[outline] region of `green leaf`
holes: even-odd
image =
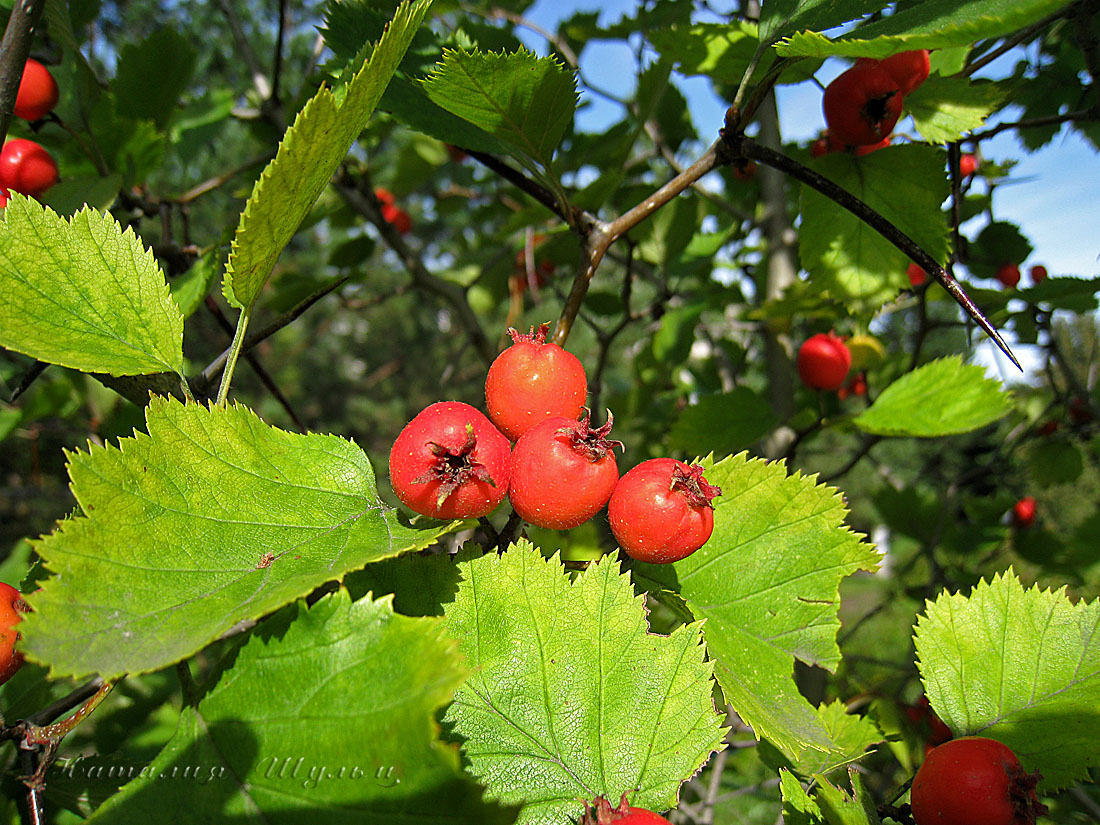
[[[189,318],[199,307],[208,293],[215,277],[220,268],[220,251],[213,249],[196,260],[186,272],[172,281],[170,285],[172,296],[176,301],[184,318]]]
[[[857,27],[834,41],[815,31],[805,31],[795,34],[775,47],[780,56],[791,57],[865,56],[881,58],[900,51],[918,49],[940,49],[958,46],[970,46],[977,41],[999,37],[1019,30],[1071,4],[1073,0],[1013,0],[1009,3],[999,0],[921,0],[865,26]],[[796,28],[825,29],[820,25],[801,25]],[[866,11],[880,10],[881,4]],[[795,27],[788,27],[785,33],[793,32]],[[821,5],[827,5],[826,0],[819,0]],[[783,5],[792,1],[784,0]]]
[[[789,758],[797,761],[806,747],[828,752],[845,750],[847,746],[834,741],[817,711],[801,696],[792,676],[795,659],[833,671],[841,658],[836,643],[839,580],[858,570],[874,570],[879,557],[875,549],[842,524],[846,511],[840,493],[799,474],[788,477],[784,463],[752,459],[742,454],[708,467],[705,478],[724,492],[716,501],[714,534],[703,548],[673,566],[681,594],[696,617],[706,619],[704,630],[708,651],[716,663],[716,675],[728,701],[760,738],[767,738]],[[669,575],[651,565],[636,565],[641,574]]]
[[[974,276],[992,278],[1003,263],[1022,263],[1031,253],[1033,248],[1031,244],[1016,225],[1005,221],[995,221],[986,225],[975,239],[969,245],[967,259],[967,267]]]
[[[432,0],[403,3],[373,52],[347,85],[340,101],[329,88],[322,88],[298,113],[280,144],[275,158],[268,164],[256,184],[238,224],[228,262],[223,290],[228,300],[246,308],[252,305],[273,269],[275,262],[333,175],[369,119],[429,7]]]
[[[552,57],[540,58],[524,50],[513,53],[487,53],[446,50],[441,64],[422,82],[425,93],[436,105],[466,120],[548,168],[553,154],[571,121],[578,98],[574,74]]]
[[[803,184],[801,195],[800,255],[804,267],[811,272],[814,282],[838,299],[849,302],[855,312],[870,313],[894,297],[900,288],[908,286],[906,256],[874,229],[834,201]],[[927,146],[909,145],[885,148],[861,158],[838,154],[828,155],[814,162],[817,170],[881,214],[937,260],[944,261],[950,249],[948,227],[940,207],[949,194],[943,151]]]
[[[1100,602],[1070,601],[1064,587],[1058,590],[1024,589],[1011,569],[987,582],[983,579],[968,596],[943,593],[918,619],[915,635],[918,664],[931,706],[956,734],[990,736],[1011,747],[1028,770],[1040,769],[1045,789],[1057,789],[1086,778],[1086,770],[1100,765],[1100,754],[1095,745],[1100,733],[1100,650]]]
[[[197,56],[194,46],[170,25],[156,27],[144,40],[126,43],[119,49],[117,74],[111,85],[118,113],[134,119],[152,121],[159,130],[163,131],[177,110],[179,99],[191,80]]]
[[[355,444],[333,436],[291,434],[268,426],[244,406],[211,408],[154,397],[146,411],[148,433],[120,440],[119,446],[91,447],[88,453],[69,454],[73,492],[84,514],[63,522],[55,532],[35,545],[53,575],[31,599],[35,612],[24,621],[25,651],[57,674],[114,676],[158,669],[195,653],[241,621],[256,619],[365,564],[430,544],[444,529],[413,530],[398,523],[397,513],[380,502],[369,460]]]
[[[943,144],[955,140],[984,123],[987,117],[1005,101],[1005,91],[994,83],[954,77],[944,78],[933,76],[905,99],[905,105],[922,137],[928,142]]]
[[[712,451],[723,455],[745,449],[769,432],[777,422],[769,403],[761,396],[747,387],[739,387],[728,393],[701,396],[697,402],[683,409],[677,418],[669,435],[669,447],[691,456],[704,455]]]
[[[760,35],[762,43],[771,44],[783,37],[802,30],[825,30],[838,26],[882,9],[882,4],[864,0],[770,0],[761,4]]]
[[[154,258],[130,228],[124,231],[113,218],[86,207],[68,220],[20,195],[13,195],[4,211],[0,237],[0,345],[45,361],[88,372],[100,372],[118,376],[172,372],[183,374],[182,338],[183,320]]]
[[[785,825],[815,825],[824,821],[822,812],[816,801],[808,794],[795,775],[786,769],[780,769],[779,773],[783,804],[783,817]]]
[[[849,768],[849,775],[853,790],[851,795],[827,781],[824,776],[819,775],[814,777],[817,782],[815,797],[829,825],[879,825],[880,821],[873,800],[863,787],[859,773],[853,768]]]
[[[484,153],[505,155],[513,153],[508,145],[474,124],[442,108],[428,98],[422,86],[400,77],[395,77],[386,92],[380,105],[398,119],[415,130],[449,144]]]
[[[491,554],[460,566],[464,576],[455,602],[446,609],[448,625],[475,672],[457,693],[447,717],[461,737],[471,772],[486,785],[490,798],[523,805],[518,822],[555,825],[582,814],[582,801],[600,795],[618,799],[625,790],[633,805],[664,811],[675,804],[680,783],[692,776],[722,743],[721,717],[714,709],[710,664],[704,661],[698,623],[682,626],[667,637],[648,634],[643,597],[635,596],[628,577],[621,574],[617,560],[605,557],[570,582],[558,560],[545,558],[526,540],[499,556]]]
[[[689,76],[704,75],[719,81],[736,84],[740,81],[759,46],[756,26],[745,22],[731,24],[701,23],[687,27],[675,26],[665,29],[658,29],[649,33],[649,40],[665,59],[672,61],[681,73]]]
[[[761,759],[770,766],[794,771],[807,779],[815,775],[824,775],[845,764],[855,762],[864,756],[867,748],[883,740],[883,735],[869,718],[850,714],[843,701],[837,700],[830,704],[819,706],[816,711],[829,736],[832,748],[826,752],[809,749],[803,750],[797,763],[786,759],[766,740],[759,743],[758,749]]]
[[[919,437],[936,437],[968,432],[990,424],[1007,414],[1012,408],[1011,396],[1001,388],[997,381],[986,378],[982,366],[963,364],[961,356],[952,356],[926,364],[896,380],[884,390],[870,407],[854,419],[854,423],[866,432],[879,435]]]
[[[352,601],[342,589],[307,609],[302,603],[259,629],[195,704],[184,707],[176,734],[144,772],[96,811],[90,823],[146,823],[178,820],[184,810],[188,821],[218,822],[235,821],[358,823],[498,822],[505,818],[480,801],[478,788],[463,777],[456,751],[438,743],[434,716],[465,678],[466,669],[438,619],[395,616],[388,599]]]

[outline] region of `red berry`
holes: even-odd
[[[751,181],[756,177],[757,171],[757,167],[756,162],[750,161],[741,166],[733,166],[733,175],[739,180],[745,182]]]
[[[843,386],[837,390],[838,398],[843,401],[849,396],[862,396],[866,395],[867,387],[865,376],[862,372],[855,375]]]
[[[392,487],[402,503],[418,513],[440,519],[475,518],[488,514],[502,501],[508,491],[510,472],[510,446],[507,440],[479,410],[462,402],[438,402],[422,410],[399,434],[390,451],[389,464]]]
[[[1013,507],[1012,516],[1012,523],[1018,529],[1025,529],[1031,527],[1035,521],[1036,511],[1036,498],[1029,496],[1021,498]]]
[[[1010,262],[1006,262],[1001,265],[996,272],[995,277],[1005,288],[1012,288],[1016,287],[1020,280],[1021,274],[1018,265]]]
[[[613,809],[607,799],[603,797],[597,797],[594,801],[591,808],[586,804],[585,816],[581,819],[581,825],[671,825],[667,819],[649,810],[635,807],[628,806],[625,792],[621,798],[620,805]]]
[[[810,152],[812,158],[818,158],[830,153],[830,141],[826,134],[815,140],[811,145]]]
[[[1047,812],[1046,807],[1037,802],[1035,790],[1040,774],[1027,774],[1012,750],[999,741],[980,737],[964,737],[946,742],[930,751],[914,777],[910,799],[915,825],[1033,825],[1038,816]]]
[[[830,134],[844,144],[858,146],[877,144],[889,135],[900,116],[903,104],[903,97],[898,85],[889,74],[874,64],[857,64],[836,78],[825,90],[823,98],[823,110]]]
[[[23,654],[14,648],[18,638],[16,627],[21,620],[21,614],[29,609],[20,592],[15,588],[5,583],[0,583],[0,684],[4,683],[19,670],[23,663]]]
[[[382,205],[394,205],[395,201],[393,194],[388,189],[381,187],[375,187],[374,192],[375,197]]]
[[[43,65],[32,58],[27,58],[14,106],[14,116],[30,121],[39,120],[52,110],[58,101],[59,97],[58,85],[49,70]]]
[[[721,494],[721,489],[706,482],[701,465],[689,465],[671,458],[654,458],[641,463],[625,474],[618,482],[608,504],[608,513],[611,529],[621,548],[635,560],[654,563],[670,563],[684,558],[703,546],[713,531],[713,506],[710,501]]]
[[[1048,272],[1045,266],[1041,265],[1035,265],[1030,268],[1029,275],[1033,284],[1037,285],[1043,282],[1048,276]]]
[[[928,746],[934,747],[952,739],[953,735],[952,731],[938,716],[931,708],[929,701],[926,696],[922,695],[915,704],[907,706],[905,710],[907,716],[916,728],[925,736]]]
[[[960,156],[960,174],[962,178],[967,178],[974,174],[979,165],[977,157],[973,154],[966,153]]]
[[[853,147],[853,154],[858,157],[862,157],[886,147],[891,144],[891,138],[888,136],[881,141],[877,143],[869,145]]]
[[[812,389],[837,390],[843,385],[851,365],[851,353],[841,339],[833,334],[820,333],[812,336],[803,343],[799,350],[797,358],[797,370],[804,384]]]
[[[7,141],[0,152],[0,185],[4,188],[32,197],[37,197],[58,182],[59,177],[57,164],[47,150],[35,142],[19,138],[14,138]]]
[[[915,288],[920,286],[928,280],[928,274],[924,269],[914,262],[911,262],[907,269],[907,273],[911,286]]]
[[[1037,431],[1040,435],[1049,436],[1056,432],[1059,428],[1059,422],[1056,420],[1048,420],[1038,427]]]
[[[517,514],[532,525],[556,530],[573,528],[589,520],[607,503],[619,479],[617,464],[612,449],[623,444],[608,439],[613,420],[609,412],[607,422],[600,428],[590,427],[590,415],[587,411],[580,421],[559,417],[545,419],[519,437],[513,452],[509,498]]]
[[[555,344],[545,342],[550,325],[545,324],[525,335],[509,329],[514,344],[500,354],[489,368],[485,389],[489,415],[495,425],[514,442],[528,430],[545,419],[558,416],[573,420],[578,418],[583,410],[587,392],[587,381],[584,369],[577,357]]]
[[[898,86],[903,96],[907,96],[926,80],[930,71],[930,54],[928,50],[917,50],[898,53],[881,60],[877,60],[873,58],[861,58],[857,61],[857,65],[876,65],[891,76]]]

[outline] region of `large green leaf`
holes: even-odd
[[[511,821],[479,800],[480,792],[462,773],[457,752],[438,743],[434,717],[466,675],[464,664],[438,619],[395,616],[388,599],[352,601],[343,589],[307,609],[301,603],[263,626],[245,645],[200,699],[184,709],[175,736],[141,775],[95,812],[90,823],[206,822],[453,823]]]
[[[261,175],[240,218],[227,265],[224,289],[227,298],[247,308],[255,301],[281,253],[329,181],[374,110],[429,7],[431,0],[403,3],[371,55],[347,85],[340,100],[330,89],[324,87],[306,103],[285,135],[274,158]]]
[[[1100,765],[1100,753],[1095,746],[1100,733],[1100,602],[1070,601],[1063,588],[1057,591],[1025,590],[1011,569],[988,583],[983,579],[968,596],[945,593],[926,606],[926,613],[918,618],[915,636],[918,663],[931,706],[956,734],[991,736],[1010,746],[1029,770],[1040,769],[1044,788],[1059,788],[1086,777],[1086,770]]]
[[[740,81],[759,45],[756,26],[742,22],[733,24],[701,23],[686,27],[677,26],[655,30],[649,34],[649,39],[665,59],[672,61],[681,73],[687,75],[704,75],[726,83],[736,83]]]
[[[805,749],[800,753],[797,762],[784,758],[766,739],[757,746],[761,758],[769,767],[793,770],[800,776],[807,778],[817,774],[825,775],[843,765],[860,760],[870,746],[883,740],[883,735],[870,718],[851,714],[842,701],[836,700],[830,704],[819,706],[816,710],[819,718],[827,731],[830,742],[830,750]]]
[[[940,49],[958,46],[969,46],[978,41],[1002,36],[1019,30],[1071,4],[1073,0],[923,0],[905,7],[868,25],[856,28],[834,41],[815,31],[803,31],[790,37],[775,48],[783,56],[825,57],[833,55],[883,57],[899,51],[917,49]],[[809,24],[798,27],[824,30],[824,26]]]
[[[372,469],[364,453],[353,443],[334,436],[292,434],[269,427],[245,407],[213,408],[155,398],[146,409],[148,432],[84,453],[69,454],[72,490],[84,514],[68,520],[35,546],[53,575],[31,599],[34,612],[23,622],[27,655],[50,665],[52,674],[114,676],[158,669],[191,655],[240,622],[258,618],[359,566],[429,544],[442,530],[414,530],[400,525],[396,513],[379,500]]]
[[[839,492],[798,474],[788,477],[784,463],[749,459],[743,453],[707,468],[706,478],[724,491],[716,501],[714,534],[702,549],[672,566],[639,565],[636,575],[675,579],[671,586],[679,590],[695,617],[706,619],[704,630],[708,651],[716,663],[716,675],[729,702],[760,738],[767,738],[789,759],[797,763],[806,747],[828,752],[847,752],[848,744],[835,742],[818,713],[800,694],[793,678],[794,659],[833,670],[841,657],[836,642],[839,580],[855,571],[875,569],[878,558],[876,550],[842,524],[846,511]]]
[[[439,107],[466,120],[539,163],[544,169],[548,168],[554,151],[572,120],[578,97],[575,76],[553,57],[540,58],[526,51],[504,54],[447,50],[441,64],[422,82],[426,95]]]
[[[156,27],[144,40],[123,44],[119,50],[117,73],[110,86],[119,113],[135,119],[152,121],[158,129],[164,130],[173,116],[179,109],[179,98],[190,82],[195,67],[196,51],[192,43],[168,24]]]
[[[728,454],[748,448],[776,425],[776,418],[767,400],[747,387],[738,387],[727,393],[700,396],[697,402],[686,407],[681,411],[671,429],[668,439],[669,446],[690,456],[702,455],[712,451],[722,454]]]
[[[981,126],[989,115],[1003,102],[1006,92],[994,83],[972,80],[968,78],[942,78],[934,75],[905,99],[905,105],[922,137],[929,142],[941,144],[956,140],[964,134]]]
[[[761,4],[760,39],[765,44],[770,44],[781,38],[802,30],[826,30],[849,22],[872,12],[881,11],[882,3],[869,0],[767,0]]]
[[[6,207],[0,233],[0,345],[45,361],[89,372],[108,373],[115,376],[183,372],[182,338],[184,321],[153,256],[129,228],[125,232],[113,218],[86,207],[67,221],[29,198],[14,194]]]
[[[571,583],[557,559],[546,560],[529,542],[520,542],[499,557],[494,553],[460,566],[464,575],[457,598],[446,613],[450,633],[458,638],[474,674],[458,692],[448,717],[462,738],[471,771],[487,786],[489,796],[510,804],[523,804],[518,822],[557,825],[583,813],[582,801],[602,795],[617,801],[625,791],[634,805],[663,811],[676,803],[679,785],[694,774],[722,742],[721,716],[714,709],[710,663],[705,662],[697,623],[679,627],[669,638],[648,633],[644,604],[611,557],[592,565]]]
[[[803,266],[811,272],[814,282],[838,299],[848,302],[855,312],[871,312],[895,296],[900,288],[909,286],[905,273],[908,259],[895,246],[857,216],[819,192],[803,184],[801,199],[800,253]],[[815,163],[817,170],[881,214],[937,260],[945,260],[949,250],[949,230],[940,207],[949,194],[943,151],[928,146],[908,145],[882,149],[860,158],[842,154],[827,155]]]
[[[964,364],[960,356],[953,356],[929,363],[901,377],[886,388],[869,408],[855,418],[855,424],[868,433],[892,436],[935,437],[968,432],[987,425],[1007,414],[1012,408],[1011,396],[994,380],[986,378],[982,366]]]

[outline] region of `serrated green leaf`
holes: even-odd
[[[220,253],[215,249],[197,259],[184,274],[174,279],[170,285],[172,296],[176,301],[184,318],[189,318],[199,307],[208,293],[216,275],[220,268]]]
[[[986,378],[982,366],[963,364],[961,356],[953,356],[928,363],[901,377],[886,388],[869,408],[854,419],[854,423],[865,432],[889,436],[936,437],[968,432],[990,424],[1007,414],[1012,408],[1011,396],[994,380]]]
[[[339,102],[331,89],[323,88],[305,105],[281,141],[275,158],[268,164],[256,184],[238,224],[226,270],[223,291],[227,299],[246,309],[252,305],[273,269],[276,260],[329,181],[374,110],[402,57],[430,7],[431,0],[403,3],[370,56],[347,85]]]
[[[983,579],[968,596],[943,593],[918,619],[915,635],[918,664],[931,706],[957,735],[981,735],[998,739],[1011,747],[1028,770],[1041,770],[1044,789],[1056,789],[1085,778],[1087,769],[1100,765],[1100,754],[1095,745],[1100,732],[1100,635],[1100,602],[1070,601],[1064,587],[1056,591],[1024,588],[1011,569],[987,582]]]
[[[737,387],[732,392],[703,396],[680,412],[669,434],[669,447],[691,456],[703,455],[711,451],[726,455],[747,448],[773,428],[777,422],[769,403],[762,397],[747,387]]]
[[[741,22],[731,24],[701,23],[687,27],[675,26],[665,29],[657,29],[649,33],[649,39],[665,60],[671,61],[681,73],[689,76],[703,75],[728,83],[739,82],[758,48],[757,27],[749,23]]]
[[[842,789],[829,783],[824,776],[818,775],[814,777],[817,782],[815,797],[827,822],[831,825],[879,825],[880,821],[873,801],[862,785],[859,773],[853,768],[849,768],[849,777],[854,792],[850,795]]]
[[[865,26],[857,27],[834,41],[815,31],[805,31],[795,34],[775,47],[780,56],[793,57],[863,56],[882,58],[899,51],[918,49],[939,49],[960,46],[970,46],[980,40],[994,38],[1014,32],[1040,20],[1071,4],[1072,0],[1013,0],[1009,3],[999,0],[922,0]],[[824,25],[799,26],[824,30]]]
[[[679,785],[699,769],[711,753],[722,748],[721,716],[714,710],[710,664],[704,661],[698,623],[679,627],[669,638],[648,634],[643,603],[612,557],[591,565],[571,584],[559,561],[545,558],[526,540],[499,556],[492,554],[462,565],[463,578],[456,601],[446,609],[449,632],[457,637],[474,673],[458,693],[447,717],[461,737],[471,772],[485,784],[490,798],[523,805],[518,822],[554,825],[583,814],[582,802],[603,795],[616,800],[627,791],[632,805],[663,811],[675,804]]]
[[[848,302],[854,312],[871,313],[908,285],[906,256],[870,226],[831,199],[804,185],[801,194],[800,256],[804,267],[811,272],[814,282],[838,299]],[[821,157],[815,164],[816,169],[878,212],[939,261],[945,260],[950,249],[948,226],[939,205],[950,195],[943,152],[928,146],[910,145],[885,148],[861,158],[836,154]]]
[[[145,772],[97,810],[90,823],[145,823],[177,821],[185,810],[187,821],[235,821],[357,823],[471,823],[511,821],[479,800],[479,790],[462,775],[456,752],[436,741],[435,712],[448,701],[467,671],[438,619],[395,616],[388,599],[352,601],[343,589],[307,609],[304,605],[264,627],[244,644],[234,660],[196,704],[184,708],[174,736]]]
[[[119,49],[117,72],[111,86],[118,113],[134,119],[152,121],[158,130],[164,130],[177,110],[180,97],[190,82],[194,71],[197,53],[193,45],[169,24],[157,27],[140,42],[127,42]]]
[[[794,659],[833,670],[841,658],[835,639],[838,627],[839,581],[857,570],[874,570],[879,559],[876,550],[842,524],[846,511],[840,493],[799,474],[788,476],[783,462],[770,463],[740,454],[707,468],[706,480],[722,488],[722,496],[716,499],[714,531],[706,546],[673,566],[680,592],[697,618],[706,618],[704,629],[709,654],[716,661],[716,675],[729,702],[760,738],[767,738],[792,760],[799,760],[804,747],[829,752],[841,749],[815,710],[800,694],[793,678]],[[643,572],[655,566],[637,565]]]
[[[825,775],[845,764],[860,760],[870,746],[883,740],[883,735],[870,718],[851,714],[842,701],[836,700],[830,704],[819,706],[816,711],[828,734],[832,748],[827,752],[809,749],[803,751],[797,763],[785,759],[766,739],[758,744],[758,752],[763,762],[775,768],[793,770],[800,776],[808,779],[815,775]]]
[[[808,794],[794,774],[784,768],[779,770],[781,791],[783,802],[783,816],[785,825],[814,825],[823,821],[823,815],[815,800]]]
[[[984,123],[986,118],[1002,104],[1005,98],[1005,91],[993,83],[958,77],[943,78],[934,75],[905,99],[905,105],[922,137],[928,142],[942,144],[955,140]]]
[[[396,77],[387,89],[380,105],[403,123],[418,131],[435,138],[445,143],[491,154],[507,155],[512,153],[512,149],[505,143],[478,126],[442,108],[429,99],[422,86],[401,77]]]
[[[88,372],[99,372],[119,376],[172,372],[183,374],[182,338],[184,321],[153,256],[130,229],[124,231],[113,218],[86,207],[67,221],[27,197],[13,195],[4,211],[0,239],[0,345],[45,361]]]
[[[67,520],[35,546],[53,575],[30,600],[35,612],[24,621],[25,653],[49,665],[53,674],[111,676],[155,670],[191,655],[240,622],[258,618],[365,564],[430,544],[445,528],[418,530],[405,527],[377,495],[373,471],[364,453],[353,443],[334,436],[291,434],[266,425],[246,407],[210,407],[154,398],[146,409],[148,432],[68,456],[72,490],[84,514]]]
[[[1021,263],[1031,254],[1033,247],[1015,224],[1005,221],[993,221],[985,226],[976,238],[968,246],[967,267],[975,277],[993,277],[1003,263]]]
[[[446,50],[442,63],[423,81],[423,90],[436,105],[466,120],[548,168],[554,151],[572,120],[578,99],[575,76],[553,57],[541,58],[523,50],[512,53],[487,53]]]
[[[761,4],[760,35],[762,43],[770,44],[783,37],[801,30],[826,30],[857,19],[867,14],[881,10],[882,4],[864,0],[769,0]]]

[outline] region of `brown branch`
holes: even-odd
[[[1055,21],[1072,13],[1073,6],[1054,13],[1020,30],[1005,40],[1002,44],[960,71],[957,76],[966,77],[972,76],[976,72],[1042,31]]]
[[[35,27],[45,7],[45,0],[19,0],[13,6],[0,47],[0,144],[4,142],[13,114],[14,106],[26,61],[28,57]]]
[[[1095,121],[1100,120],[1100,113],[1095,107],[1087,110],[1079,110],[1071,112],[1012,122],[1002,123],[979,132],[976,132],[969,136],[966,140],[980,141],[994,136],[1005,131],[1040,127],[1060,124],[1075,121]]]
[[[727,131],[725,139],[734,157],[746,157],[780,170],[816,190],[857,216],[934,277],[1011,361],[1019,369],[1023,369],[1000,334],[954,278],[914,241],[883,216],[840,186],[797,161],[741,135],[730,135]]]
[[[256,156],[237,167],[200,183],[174,198],[169,199],[181,204],[188,204],[203,195],[220,187],[247,170],[252,167],[268,163],[275,155],[275,151],[271,151],[262,155]]]
[[[575,226],[578,215],[571,216],[563,212],[557,200],[552,192],[514,168],[491,154],[463,148],[465,152],[489,169],[533,198],[571,226]]]

